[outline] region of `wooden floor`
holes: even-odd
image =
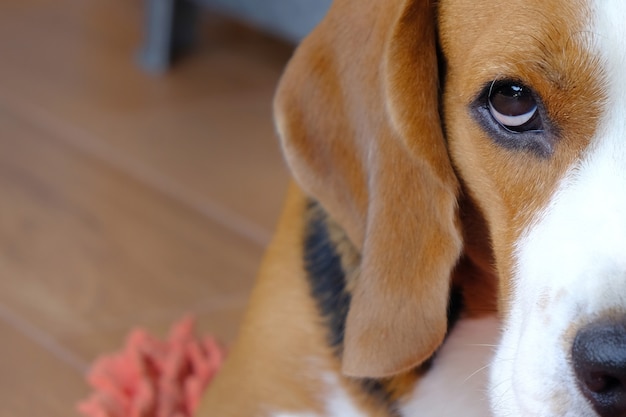
[[[0,5],[0,336],[0,417],[75,417],[74,404],[89,392],[82,376],[94,356],[121,347],[125,333],[138,324],[161,334],[187,311],[198,315],[200,331],[214,334],[227,343],[233,340],[265,243],[269,240],[288,179],[271,124],[271,98],[280,72],[291,52],[289,47],[221,19],[206,15],[202,20],[202,32],[196,50],[165,76],[151,76],[138,69],[135,58],[142,36],[142,0],[3,0]]]

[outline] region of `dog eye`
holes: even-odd
[[[531,89],[519,83],[509,81],[492,84],[489,91],[488,100],[489,111],[491,115],[501,126],[510,131],[518,133],[542,130],[542,122],[539,114],[537,102]]]

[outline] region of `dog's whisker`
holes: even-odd
[[[479,368],[468,376],[463,380],[463,384],[467,383],[469,380],[478,374],[485,370],[489,368],[491,366],[488,364]]]
[[[495,348],[499,346],[496,344],[477,343],[475,344],[468,344],[465,346],[470,347],[490,347]]]

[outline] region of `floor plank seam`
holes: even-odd
[[[109,333],[113,332],[118,333],[130,332],[133,328],[142,327],[149,327],[161,323],[173,323],[189,314],[193,317],[198,317],[204,315],[219,313],[221,311],[239,309],[243,311],[249,300],[249,294],[243,295],[224,296],[217,299],[210,299],[204,302],[194,304],[185,309],[173,310],[175,309],[156,312],[144,313],[134,318],[134,324],[122,323],[118,325],[102,325],[93,332],[97,333]],[[81,337],[92,333],[90,332],[80,332]],[[120,346],[124,340],[119,340]],[[210,332],[211,328],[206,330]]]
[[[134,161],[128,160],[111,149],[89,133],[75,126],[65,126],[38,106],[27,103],[23,100],[12,97],[8,100],[0,96],[4,108],[23,121],[34,124],[40,129],[47,131],[56,139],[80,151],[106,163],[152,189],[178,202],[192,211],[196,212],[247,240],[263,248],[270,242],[271,232],[257,224],[239,215],[233,213],[228,209],[215,202],[200,201],[188,192],[153,170]]]
[[[35,326],[20,316],[4,305],[0,303],[0,319],[30,340],[42,348],[80,374],[84,375],[88,368],[88,363],[69,349],[64,346],[44,331]]]

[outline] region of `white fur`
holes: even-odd
[[[327,404],[326,402],[327,415],[330,416],[360,417],[364,417],[367,415],[360,410],[359,410],[348,394],[340,385],[335,375],[329,372],[324,378],[331,393],[328,397]]]
[[[416,386],[408,396],[400,401],[399,414],[404,417],[445,417],[452,416],[475,417],[489,417],[489,411],[486,391],[488,367],[493,355],[493,349],[499,337],[499,322],[493,317],[479,319],[466,319],[459,322],[448,336],[445,343],[436,356],[433,366],[418,382]],[[331,373],[323,373],[326,389],[320,395],[325,403],[325,414],[321,415],[309,412],[295,413],[278,412],[270,416],[275,417],[366,417],[367,413],[359,410],[339,383],[336,376]]]
[[[462,320],[457,324],[436,356],[433,366],[419,382],[411,394],[409,399],[400,408],[401,416],[412,417],[445,417],[452,416],[475,417],[487,417],[489,412],[486,387],[487,385],[488,365],[492,359],[494,346],[499,337],[499,323],[494,317],[477,320]]]
[[[325,413],[321,415],[309,412],[295,413],[286,413],[282,412],[271,414],[271,417],[367,417],[367,414],[361,411],[354,403],[350,396],[340,384],[336,375],[330,372],[325,372],[322,377],[325,384],[325,389],[320,394],[320,398],[325,404]]]
[[[576,161],[561,181],[550,202],[517,242],[515,256],[517,268],[514,274],[512,303],[495,356],[492,360],[487,394],[493,417],[596,417],[595,413],[579,391],[569,359],[572,337],[578,328],[609,310],[626,312],[626,87],[626,0],[590,0],[593,17],[587,34],[589,46],[602,62],[608,96],[596,135],[580,161]],[[443,347],[435,364],[400,407],[402,417],[445,417],[449,416],[488,417],[483,391],[484,373],[478,370],[489,358],[490,349],[478,345],[492,343],[488,330],[496,325],[482,322],[461,323]],[[360,417],[365,415],[356,408],[335,381],[336,392],[328,397],[328,416]],[[274,417],[319,417],[308,414],[292,415],[278,414]]]
[[[599,125],[599,129],[584,157],[571,168],[547,207],[518,243],[516,257],[518,267],[515,275],[512,307],[492,369],[490,392],[492,408],[496,417],[591,417],[596,415],[578,390],[568,358],[573,331],[612,308],[626,312],[626,92],[623,74],[626,67],[626,4],[623,0],[595,0],[593,22],[589,32],[590,44],[602,61],[607,79],[608,100]]]

